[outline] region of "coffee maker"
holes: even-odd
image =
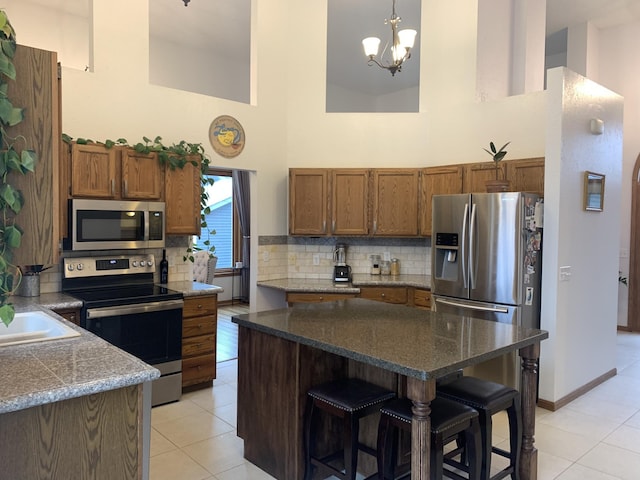
[[[334,269],[334,276],[333,280],[338,283],[345,282],[349,282],[351,279],[351,267],[346,264],[346,248],[347,248],[345,244],[337,244],[333,253],[333,259],[335,264]]]

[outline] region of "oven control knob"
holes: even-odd
[[[151,267],[153,266],[153,261],[151,260],[150,259],[147,263],[148,266]]]
[[[80,271],[84,269],[82,268],[84,268],[82,263],[79,263],[77,266],[77,270]]]
[[[72,264],[68,264],[67,268],[69,271],[73,271],[74,269],[74,265]]]
[[[143,267],[147,264],[146,263],[143,259],[141,262],[140,260],[140,266]]]
[[[138,265],[138,263],[135,259],[132,263],[132,264],[133,267],[137,267]]]

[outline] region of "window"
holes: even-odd
[[[201,235],[193,240],[196,247],[205,250],[209,248],[205,243],[208,239],[209,243],[215,246],[215,254],[218,258],[215,270],[226,269],[231,269],[235,263],[238,239],[240,238],[237,219],[233,199],[233,193],[232,172],[227,170],[210,169],[206,176],[214,180],[213,185],[207,187],[209,213],[206,217],[207,227],[202,229]],[[209,230],[214,230],[216,234],[208,235]]]

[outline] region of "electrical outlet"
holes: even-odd
[[[562,282],[567,282],[571,280],[572,273],[571,271],[571,267],[569,266],[562,266],[561,268],[560,266],[560,271],[559,280]]]
[[[270,258],[270,255],[268,250],[264,250],[266,251],[263,251],[263,262],[268,262]]]
[[[391,256],[390,252],[383,252],[383,260],[385,261],[389,261],[391,260]]]
[[[318,266],[316,265],[320,265],[320,254],[318,253],[314,254],[313,255],[313,265]]]
[[[297,255],[294,253],[289,253],[288,256],[288,262],[290,266],[295,266],[297,261]]]

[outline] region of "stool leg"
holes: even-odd
[[[394,440],[389,441],[391,436],[395,434],[395,430],[393,427],[389,417],[385,415],[381,415],[378,429],[377,446],[377,456],[378,478],[380,480],[385,480],[389,479],[393,480],[394,476],[395,458],[392,453]]]
[[[313,473],[313,468],[311,464],[311,458],[314,452],[312,452],[312,439],[314,438],[312,428],[315,410],[315,404],[312,398],[308,397],[307,401],[304,431],[305,462],[304,480],[311,480]]]
[[[346,414],[344,418],[344,452],[345,474],[345,478],[351,480],[355,480],[357,467],[359,431],[359,420],[354,414]]]
[[[437,434],[435,435],[431,435],[431,439],[432,445],[431,444],[430,463],[430,480],[441,480],[443,477],[443,457],[444,441],[442,434]]]
[[[466,442],[466,446],[465,448],[467,464],[469,469],[469,480],[481,480],[482,456],[481,431],[478,418],[474,418],[471,420],[470,431],[470,435],[469,433],[465,435]]]
[[[519,480],[519,470],[521,447],[521,441],[522,423],[520,407],[520,398],[518,395],[513,401],[511,405],[507,410],[509,424],[510,446],[510,465],[514,469],[511,475],[512,480]]]
[[[481,447],[482,451],[481,474],[481,480],[489,480],[491,472],[492,437],[492,417],[484,410],[479,410],[479,420],[481,427]]]

